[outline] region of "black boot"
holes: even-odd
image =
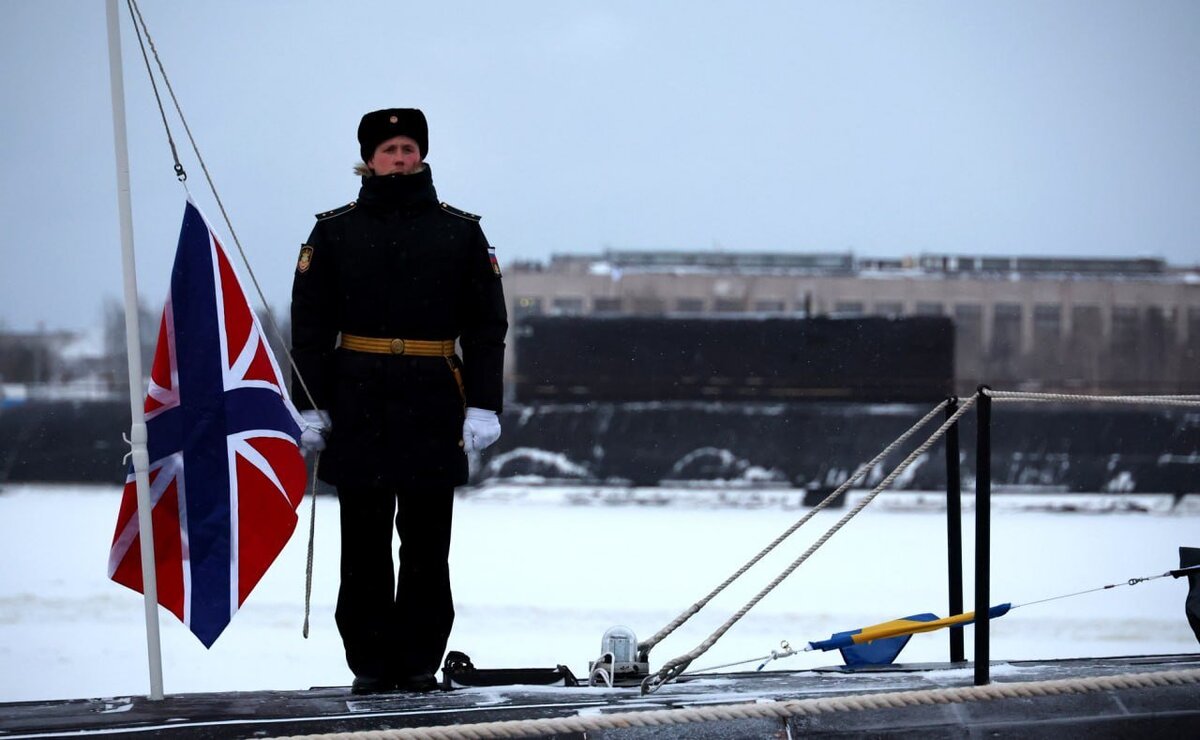
[[[351,693],[357,695],[362,695],[383,693],[395,690],[395,684],[388,680],[362,676],[356,676],[353,681],[351,688]]]
[[[431,672],[423,672],[399,678],[396,683],[396,688],[401,691],[417,693],[426,693],[434,691],[438,689],[439,685],[433,673]]]

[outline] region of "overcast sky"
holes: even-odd
[[[272,307],[285,312],[298,248],[310,231],[314,215],[357,197],[355,128],[362,113],[381,107],[421,107],[431,123],[429,160],[441,199],[481,215],[502,262],[613,248],[845,251],[872,257],[924,252],[1162,257],[1179,264],[1200,263],[1200,2],[1068,0],[981,2],[684,2],[330,2],[141,0],[141,8],[199,146]],[[94,324],[106,296],[122,295],[104,0],[0,0],[0,217],[0,327],[82,328]],[[122,23],[139,288],[157,313],[165,296],[184,200],[127,14]],[[180,125],[171,117],[193,194],[212,220],[220,217]]]

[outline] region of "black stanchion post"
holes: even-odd
[[[963,591],[961,489],[959,435],[958,422],[954,422],[945,433],[947,496],[947,552],[948,574],[949,615],[954,615],[963,613]],[[962,627],[951,627],[949,631],[950,662],[965,662],[964,636]],[[949,396],[945,414],[949,419],[959,409],[957,396]]]
[[[975,655],[974,684],[978,686],[990,683],[990,634],[989,604],[990,598],[990,499],[991,477],[991,398],[986,394],[987,386],[980,385],[977,407],[976,493],[975,498],[976,513],[975,582]]]

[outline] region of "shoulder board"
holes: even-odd
[[[458,217],[477,222],[481,220],[481,216],[467,212],[452,206],[442,201],[439,205],[442,209],[448,213]]]
[[[325,212],[316,214],[317,221],[323,220],[339,216],[352,210],[356,207],[356,201],[353,201],[345,205]]]

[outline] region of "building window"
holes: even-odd
[[[943,315],[944,311],[942,304],[931,302],[917,302],[916,307],[915,314],[919,316],[939,316]]]
[[[552,313],[560,315],[578,315],[583,313],[584,301],[582,297],[555,297],[552,302]]]
[[[1135,351],[1137,348],[1139,331],[1139,309],[1135,306],[1114,306],[1112,310],[1112,348],[1114,352],[1120,354]]]
[[[977,304],[956,304],[954,308],[954,318],[956,333],[956,342],[963,348],[970,352],[976,352],[981,349],[983,341],[983,333],[982,310],[981,306]]]
[[[1104,338],[1101,308],[1096,305],[1081,304],[1070,307],[1070,334],[1062,344],[1063,350],[1061,357],[1065,377],[1081,388],[1095,387],[1102,376],[1110,375],[1111,363],[1105,359],[1107,349]]]
[[[1072,308],[1072,336],[1082,341],[1094,342],[1101,335],[1102,329],[1101,314],[1099,306],[1091,305],[1077,305]]]
[[[782,313],[785,309],[785,302],[782,300],[768,299],[770,300],[759,300],[754,302],[754,311],[766,313]]]
[[[1138,383],[1145,346],[1142,336],[1140,309],[1136,306],[1113,306],[1111,314],[1110,357],[1107,369],[1111,380],[1120,387]]]
[[[633,313],[643,315],[653,315],[665,313],[665,304],[663,300],[659,298],[645,297],[643,298],[634,298],[632,301],[632,309]]]
[[[994,311],[992,327],[992,356],[997,357],[1011,357],[1020,353],[1021,322],[1022,318],[1022,305],[1014,303],[996,303],[994,307]]]
[[[528,316],[541,315],[543,303],[541,297],[524,296],[516,299],[514,310],[515,318],[520,318]]]
[[[745,302],[739,299],[727,299],[717,298],[714,303],[714,311],[721,313],[728,313],[741,312],[745,310]]]
[[[596,297],[593,301],[593,312],[597,314],[608,314],[619,313],[623,307],[619,297],[614,298],[608,297]]]
[[[703,299],[699,298],[678,298],[675,304],[675,310],[681,312],[696,313],[703,312],[705,308],[705,303]]]
[[[899,316],[903,314],[903,307],[902,303],[896,302],[875,302],[875,314],[886,316]]]
[[[1062,316],[1062,309],[1060,305],[1054,304],[1035,304],[1034,309],[1033,320],[1034,342],[1039,345],[1048,342],[1056,343],[1060,341],[1062,332],[1061,328]]]
[[[1170,362],[1171,350],[1175,343],[1176,329],[1176,316],[1174,308],[1160,305],[1145,306],[1138,333],[1140,346],[1138,353],[1142,360],[1142,379],[1149,379],[1161,368]]]
[[[835,303],[834,312],[838,314],[853,316],[860,316],[864,314],[864,303],[856,301],[840,301]]]

